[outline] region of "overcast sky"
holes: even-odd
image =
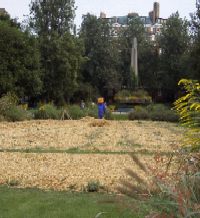
[[[78,8],[76,12],[76,17],[75,21],[77,25],[80,25],[82,15],[88,12],[99,16],[100,12],[105,12],[109,16],[115,16],[126,15],[130,12],[136,12],[142,15],[148,15],[148,12],[153,9],[153,2],[156,0],[75,0],[76,4]],[[185,17],[189,18],[189,13],[194,12],[195,10],[195,4],[196,0],[159,0],[160,6],[160,17],[164,18],[168,18],[173,12],[179,11],[181,17]],[[0,8],[5,8],[13,18],[17,17],[21,20],[23,19],[23,15],[29,15],[29,5],[32,0],[0,0]]]

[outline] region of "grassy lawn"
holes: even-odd
[[[0,187],[0,218],[67,218],[94,218],[100,212],[106,212],[99,217],[102,218],[143,218],[151,209],[143,203],[137,202],[131,199],[127,198],[123,198],[123,205],[130,204],[136,205],[132,212],[120,203],[116,203],[116,197],[109,195],[94,193],[76,193],[62,192],[48,191],[46,192],[38,190],[32,189],[16,189],[4,187]]]

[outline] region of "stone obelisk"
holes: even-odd
[[[134,72],[135,76],[134,74],[134,78],[136,79],[136,86],[138,86],[138,55],[137,44],[137,40],[136,36],[133,40],[131,52],[131,68]]]

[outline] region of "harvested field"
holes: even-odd
[[[183,132],[180,128],[176,127],[176,124],[161,122],[149,122],[145,121],[139,122],[121,121],[106,121],[104,127],[97,127],[96,122],[102,123],[102,121],[98,121],[91,119],[86,120],[74,121],[34,121],[14,123],[0,123],[0,149],[40,148],[45,149],[55,148],[68,150],[66,149],[78,148],[86,150],[115,151],[125,151],[146,150],[156,152],[162,151],[163,152],[167,152],[177,148],[180,144]],[[94,122],[96,126],[92,126]]]
[[[130,180],[129,176],[125,172],[126,169],[132,169],[141,175],[143,179],[147,179],[145,174],[133,161],[130,155],[119,155],[85,154],[37,154],[15,153],[0,153],[0,184],[8,183],[11,181],[17,181],[19,187],[35,187],[43,189],[68,190],[73,189],[80,191],[84,189],[90,181],[99,181],[107,191],[116,191],[116,189],[120,184],[122,180]],[[152,156],[139,155],[139,159],[146,165],[151,162],[152,162],[151,166],[155,166],[156,162],[152,160]]]
[[[140,160],[145,164],[151,163],[152,167],[156,165],[152,153],[163,152],[171,152],[178,148],[183,133],[182,129],[176,126],[176,124],[156,122],[104,121],[98,121],[90,118],[77,121],[34,121],[14,123],[8,123],[4,122],[0,123],[0,184],[8,183],[11,181],[16,181],[20,187],[35,187],[43,189],[70,190],[83,190],[90,181],[99,181],[107,191],[116,191],[116,187],[120,184],[121,179],[130,179],[124,170],[130,168],[137,172],[144,178],[147,178],[143,173],[127,154],[113,153],[111,152],[131,152],[138,151]],[[67,150],[77,148],[81,151],[91,150],[95,152],[94,154],[87,154],[81,153],[70,154]],[[29,153],[23,151],[27,148],[31,149],[38,148],[43,149],[39,152],[34,154],[34,150]],[[61,153],[55,152],[51,152],[51,149],[59,149]],[[99,154],[100,150],[106,154]],[[16,148],[18,152],[14,152]],[[151,151],[151,155],[144,155],[149,154]]]

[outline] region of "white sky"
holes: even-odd
[[[88,12],[99,16],[101,11],[105,12],[109,16],[115,16],[126,15],[130,12],[136,12],[140,15],[148,15],[149,11],[153,10],[153,2],[156,0],[75,0],[75,3],[78,8],[76,12],[76,16],[75,23],[80,26],[82,15]],[[160,3],[160,17],[164,18],[168,18],[173,12],[179,11],[180,15],[183,19],[185,17],[190,18],[189,13],[196,11],[195,4],[196,0],[158,0]],[[13,18],[17,17],[21,20],[23,19],[23,15],[29,15],[29,5],[32,0],[0,0],[0,8],[5,8]]]

